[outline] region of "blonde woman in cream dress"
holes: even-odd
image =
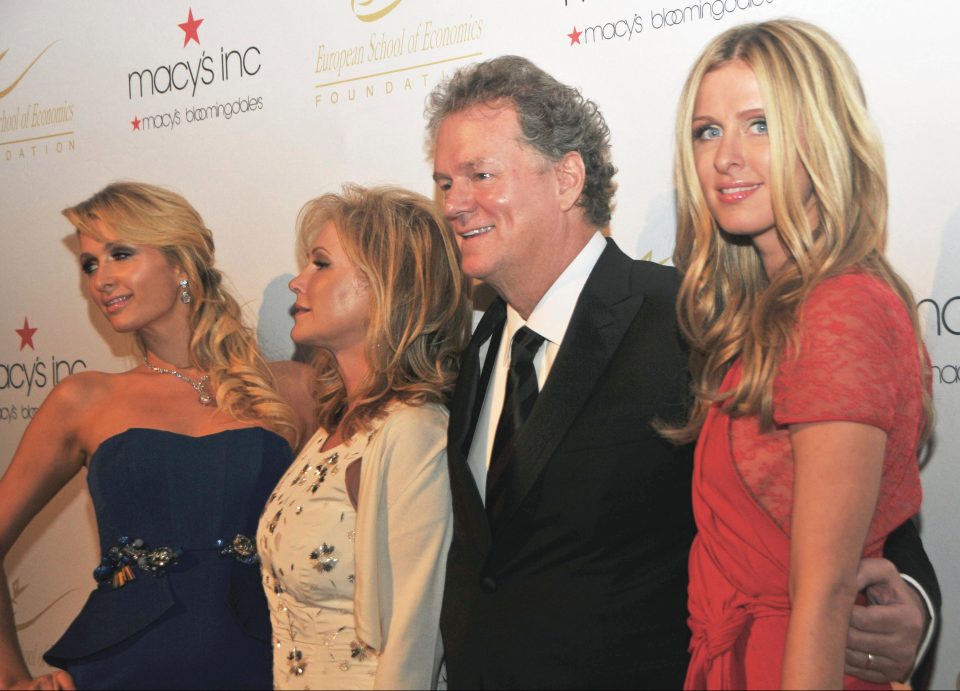
[[[299,242],[305,268],[289,285],[296,296],[292,337],[299,344],[313,347],[319,428],[271,494],[260,521],[257,541],[273,629],[275,688],[437,688],[442,651],[439,620],[447,552],[453,530],[445,449],[447,414],[444,402],[454,383],[458,355],[469,335],[468,286],[460,271],[457,246],[427,198],[395,188],[365,189],[348,185],[341,194],[326,194],[305,204],[298,220]]]

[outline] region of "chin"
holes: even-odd
[[[731,222],[726,224],[718,222],[719,227],[726,233],[732,236],[736,236],[746,238],[751,238],[762,234],[771,229],[772,223],[755,222],[746,222],[741,219],[731,219]]]
[[[486,281],[488,276],[492,273],[492,268],[481,259],[476,259],[464,258],[461,263],[461,267],[464,274],[469,278],[482,281]]]
[[[291,339],[296,345],[310,347],[314,347],[317,345],[313,341],[317,339],[312,338],[311,335],[300,330],[295,326],[291,331],[290,335]]]
[[[131,324],[130,322],[122,320],[114,320],[107,317],[108,321],[112,329],[117,333],[125,334],[139,331],[142,325],[136,324]]]

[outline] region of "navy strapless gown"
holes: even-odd
[[[142,540],[144,548],[171,547],[182,551],[179,561],[157,576],[134,567],[135,579],[116,589],[107,583],[97,588],[61,639],[45,655],[46,662],[71,672],[79,688],[272,689],[269,615],[260,580],[259,567],[220,553],[218,540],[229,545],[238,534],[254,538],[261,509],[292,458],[286,440],[262,428],[234,429],[198,438],[160,430],[132,428],[104,441],[89,461],[88,482],[96,513],[102,554],[121,541]]]

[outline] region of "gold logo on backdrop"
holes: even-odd
[[[426,70],[479,57],[482,53],[474,48],[483,37],[483,18],[470,15],[466,18],[448,23],[425,19],[414,25],[396,25],[394,21],[372,26],[366,42],[358,35],[331,45],[324,43],[318,44],[314,73],[319,76],[316,86],[315,105],[348,102],[428,88],[432,77],[436,78],[436,70]],[[353,13],[362,21],[371,22],[384,17],[398,6],[402,0],[351,0]],[[364,33],[361,27],[356,34]]]
[[[351,0],[352,9],[356,17],[362,21],[367,22],[373,22],[378,20],[385,16],[398,6],[402,0]]]
[[[0,160],[5,162],[32,159],[49,155],[75,151],[74,131],[65,129],[74,118],[74,105],[65,100],[54,103],[46,103],[31,99],[25,103],[9,103],[16,100],[11,94],[17,90],[35,65],[60,40],[55,40],[38,53],[23,69],[18,65],[15,69],[20,72],[12,81],[9,75],[0,76],[0,102],[4,107],[0,108]],[[10,49],[4,49],[0,54],[0,62],[6,57]],[[49,132],[53,126],[64,131]]]
[[[23,71],[12,84],[0,91],[0,100],[13,91],[30,70],[49,48],[53,46],[56,41],[54,41],[41,51],[37,56]],[[6,55],[8,50],[4,50],[0,55],[0,60],[1,62]]]
[[[668,256],[663,259],[659,260],[655,260],[651,249],[646,254],[639,258],[644,261],[649,261],[658,263],[662,265],[666,265],[672,258]]]

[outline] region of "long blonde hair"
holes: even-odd
[[[62,212],[79,233],[104,242],[96,221],[101,222],[126,242],[155,247],[164,253],[171,265],[181,267],[186,276],[193,299],[189,305],[191,331],[189,349],[192,365],[209,373],[214,386],[218,406],[238,419],[259,421],[288,440],[293,448],[297,447],[299,433],[294,412],[278,395],[273,378],[250,329],[244,324],[239,304],[224,286],[222,273],[214,267],[214,245],[212,234],[196,210],[182,196],[162,187],[136,182],[118,182],[109,185],[85,201]],[[145,344],[138,333],[137,344],[142,354],[146,354]]]
[[[887,184],[882,146],[869,117],[856,67],[837,42],[820,28],[797,20],[778,20],[734,27],[713,40],[695,63],[682,92],[676,123],[675,176],[678,221],[674,263],[684,275],[678,299],[678,321],[691,347],[691,371],[696,397],[688,424],[666,434],[677,441],[694,440],[712,403],[725,397],[724,409],[734,415],[758,415],[764,430],[773,425],[773,383],[784,352],[796,336],[794,327],[800,306],[818,282],[853,268],[878,276],[899,295],[911,316],[922,368],[928,368],[912,292],[884,257],[887,231]],[[770,192],[776,228],[789,260],[769,279],[752,244],[724,234],[709,211],[695,168],[692,129],[695,100],[704,75],[733,60],[743,61],[754,70],[764,102],[770,148]],[[738,356],[744,369],[740,383],[726,396],[717,393],[726,372]],[[812,224],[800,192],[798,162],[811,180],[816,225]],[[921,438],[925,441],[932,418],[932,406],[926,385],[921,387],[927,428]]]
[[[471,318],[469,282],[459,267],[460,254],[454,238],[428,198],[396,187],[365,188],[355,185],[345,185],[341,194],[325,194],[306,203],[298,217],[298,243],[302,261],[306,262],[314,235],[328,222],[333,222],[347,257],[368,282],[371,297],[370,320],[366,329],[366,355],[372,369],[350,401],[332,353],[318,348],[313,359],[320,426],[332,431],[339,426],[345,439],[366,428],[395,400],[417,405],[427,402],[444,403],[455,383],[460,353],[469,339]]]

